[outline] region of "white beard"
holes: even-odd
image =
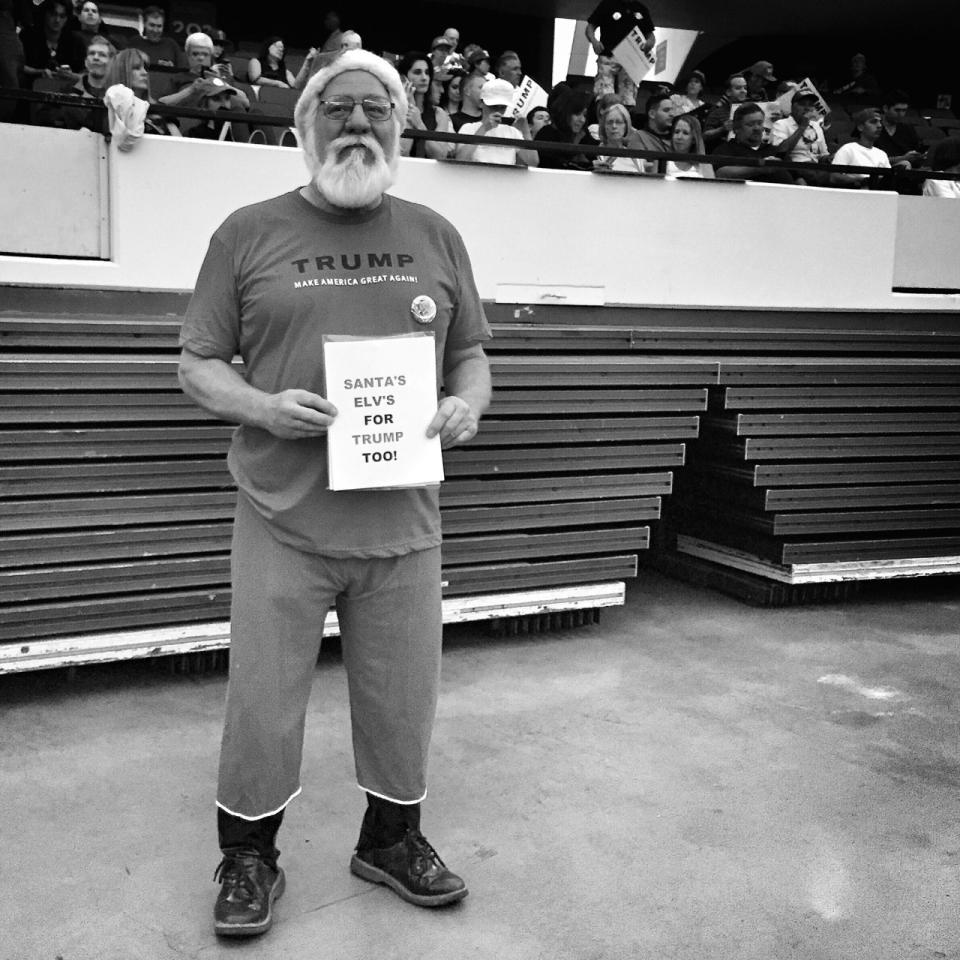
[[[328,202],[341,208],[360,208],[369,206],[376,202],[393,183],[396,169],[396,154],[388,160],[379,142],[371,136],[347,135],[333,141],[327,146],[323,162],[313,170],[313,181],[317,189]],[[338,154],[351,144],[362,144],[367,150],[351,149],[341,158]],[[373,163],[369,162],[370,158],[367,149],[373,154]]]

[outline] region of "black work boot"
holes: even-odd
[[[273,903],[285,890],[285,876],[277,861],[280,852],[274,843],[283,813],[251,821],[236,817],[218,808],[218,830],[223,858],[214,875],[221,885],[214,912],[214,930],[220,936],[255,936],[266,932],[273,924]]]
[[[368,794],[368,808],[365,814],[358,843],[350,864],[351,871],[363,879],[388,886],[404,900],[422,907],[435,907],[459,901],[468,894],[464,881],[448,869],[435,850],[419,830],[420,818],[419,804],[411,805],[396,804]]]

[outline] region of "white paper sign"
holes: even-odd
[[[548,97],[547,92],[529,76],[525,76],[516,91],[513,102],[510,108],[509,115],[515,118],[526,117],[533,108],[540,106],[546,106]]]
[[[630,32],[613,50],[614,57],[635,83],[639,84],[649,72],[655,68],[656,58],[651,53],[643,51],[642,46],[645,41],[645,37],[638,27],[634,27]]]
[[[327,432],[329,490],[374,489],[431,485],[444,479],[440,437],[427,438],[426,429],[438,409],[434,336],[426,334],[379,338],[324,338],[324,368],[327,398],[337,407],[338,414]]]

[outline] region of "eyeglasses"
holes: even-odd
[[[359,101],[349,97],[340,97],[327,100],[322,99],[318,100],[320,107],[325,118],[336,121],[346,120],[353,112],[355,108],[359,103],[367,119],[373,121],[384,121],[390,118],[395,105],[391,101],[381,98],[365,98]]]

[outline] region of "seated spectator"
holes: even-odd
[[[703,135],[706,146],[711,147],[729,138],[732,133],[732,127],[731,106],[746,102],[748,93],[746,77],[741,73],[729,75],[725,92],[705,118],[703,125]]]
[[[505,50],[497,60],[495,67],[496,77],[506,81],[515,88],[519,86],[523,78],[523,71],[521,61],[518,53],[512,50]]]
[[[127,46],[141,50],[149,56],[151,64],[171,68],[185,66],[186,60],[183,52],[172,37],[164,36],[165,16],[163,9],[158,6],[148,6],[143,11],[143,33],[141,37],[132,39]]]
[[[24,54],[23,76],[30,78],[31,85],[36,78],[59,79],[72,85],[83,71],[86,52],[85,44],[73,33],[66,28],[71,9],[65,0],[44,0],[40,7],[40,27],[24,28],[20,36]]]
[[[670,94],[664,93],[656,93],[649,97],[646,104],[646,128],[637,132],[640,149],[662,152],[667,152],[671,150],[671,143],[670,139],[674,107]]]
[[[325,12],[323,19],[323,27],[326,33],[326,38],[324,42],[319,48],[319,53],[335,53],[339,52],[342,38],[341,23],[338,13],[333,10]]]
[[[97,36],[91,39],[88,46],[84,63],[85,69],[72,86],[63,91],[88,101],[102,102],[106,86],[107,71],[117,51],[106,38]],[[106,133],[106,113],[102,110],[85,106],[55,106],[38,111],[39,124],[72,129],[86,128],[98,132]]]
[[[477,122],[482,119],[482,110],[481,91],[486,81],[483,76],[477,73],[472,73],[463,80],[461,86],[461,102],[459,110],[451,115],[451,121],[455,130],[459,132],[464,124]]]
[[[836,95],[849,99],[866,100],[880,97],[880,88],[875,76],[867,71],[867,60],[864,54],[858,53],[851,58],[849,79],[835,88],[832,92]]]
[[[453,52],[453,43],[446,35],[439,35],[433,39],[431,46],[430,57],[433,67],[434,74],[442,74],[448,58]]]
[[[883,113],[881,130],[875,145],[889,156],[891,167],[899,167],[910,168],[919,164],[924,157],[921,144],[913,126],[904,122],[909,108],[909,95],[901,90],[892,90],[883,97]]]
[[[531,109],[527,116],[528,126],[530,130],[532,139],[536,139],[536,134],[544,127],[551,123],[551,119],[549,111],[545,106],[539,106]]]
[[[309,49],[292,85],[294,89],[303,89],[312,75],[330,63],[344,51],[352,49],[362,49],[363,43],[361,35],[353,30],[341,31],[337,30],[340,46],[336,51],[325,51],[313,46]]]
[[[599,146],[599,142],[592,137],[587,130],[587,114],[592,98],[591,94],[579,90],[575,90],[559,100],[551,114],[552,122],[541,129],[534,138],[539,143],[547,142]],[[571,153],[538,148],[538,164],[540,168],[590,170],[593,164],[593,156],[577,153]]]
[[[101,36],[109,40],[116,49],[117,44],[103,23],[98,4],[93,0],[84,0],[79,9],[78,14],[79,29],[73,32],[83,42],[85,50],[93,36]]]
[[[285,88],[295,88],[295,79],[292,73],[287,69],[285,59],[285,47],[283,39],[278,36],[271,36],[265,40],[257,57],[251,58],[248,63],[248,76],[251,84],[255,84]]]
[[[674,118],[671,131],[671,148],[674,153],[687,153],[697,155],[706,155],[706,150],[699,121],[688,113]],[[665,173],[668,177],[714,179],[715,175],[712,165],[706,162],[667,160]]]
[[[222,79],[232,81],[234,75],[233,66],[227,55],[227,50],[233,47],[228,41],[226,33],[221,29],[214,29],[210,35],[213,45],[213,52],[212,65]]]
[[[882,119],[880,111],[875,108],[868,108],[859,112],[853,117],[854,123],[853,140],[842,145],[833,156],[832,164],[890,169],[891,165],[888,155],[875,146],[882,127]],[[864,188],[869,186],[869,175],[865,173],[843,173],[838,172],[830,174],[831,185]]]
[[[674,116],[702,111],[703,113],[708,105],[700,98],[705,84],[705,73],[694,69],[681,86],[684,92],[673,94],[671,98],[674,105]]]
[[[425,53],[412,51],[405,54],[398,64],[397,69],[403,80],[408,103],[407,128],[426,131],[454,132],[449,115],[434,102],[433,73],[433,63]],[[403,138],[400,142],[400,152],[402,156],[424,157],[434,159],[445,159],[454,153],[457,144],[450,142]]]
[[[592,137],[599,142],[603,140],[602,131],[602,126],[604,114],[612,105],[621,103],[617,94],[605,94],[594,100],[594,106],[596,117],[596,122],[589,124],[588,129]],[[550,106],[553,95],[552,90],[548,98],[548,109]],[[631,117],[630,124],[632,130],[633,122]],[[566,84],[562,84],[562,86],[569,88]]]
[[[749,102],[740,105],[734,113],[733,122],[734,139],[720,144],[711,154],[715,157],[730,157],[732,162],[739,158],[753,158],[765,162],[778,160],[776,148],[763,142],[765,116],[762,108],[755,103]],[[715,177],[725,179],[739,179],[787,184],[793,183],[793,179],[786,170],[752,165],[732,163],[714,164]]]
[[[218,77],[211,77],[198,81],[198,108],[213,111],[229,110],[234,109],[233,102],[239,91]],[[223,135],[223,128],[226,121],[210,118],[193,127],[186,133],[186,137],[215,140],[219,140]]]
[[[443,84],[438,104],[451,116],[460,111],[463,99],[462,94],[462,87],[464,75],[461,70],[451,75]]]
[[[779,156],[792,162],[816,165],[829,163],[829,152],[821,124],[817,122],[818,114],[817,110],[818,98],[814,93],[800,93],[793,96],[791,103],[791,115],[773,123],[769,143],[776,148]],[[809,173],[798,174],[798,179],[809,185],[827,186],[829,181],[829,172],[811,169]]]
[[[150,90],[149,60],[148,55],[138,49],[131,47],[117,53],[110,64],[105,77],[104,86],[107,91],[118,84],[130,89],[135,97],[150,105],[158,103]],[[179,136],[180,132],[175,123],[169,118],[147,112],[143,119],[143,133]]]
[[[625,105],[616,102],[609,105],[602,113],[600,123],[601,145],[621,149],[641,149],[638,135],[632,125],[630,113]],[[640,158],[614,155],[601,155],[594,159],[593,168],[604,173],[608,171],[635,173],[646,173],[646,162]]]
[[[774,74],[773,65],[768,61],[762,60],[756,62],[744,72],[747,83],[747,99],[756,102],[768,102],[775,99],[775,87],[777,80]]]
[[[488,136],[523,141],[524,137],[519,128],[501,122],[513,100],[515,90],[507,80],[494,79],[486,82],[481,89],[482,116],[480,122],[466,123],[459,129],[461,134],[472,136]],[[456,159],[506,165],[536,166],[537,154],[535,150],[499,145],[475,144],[457,144],[455,155]]]
[[[934,144],[930,151],[929,158],[929,164],[932,171],[954,174],[960,174],[960,138],[954,137],[949,137]],[[956,199],[960,199],[960,181],[953,180],[928,179],[924,182],[922,192],[924,196]]]
[[[205,96],[204,92],[207,88],[204,83],[205,79],[211,76],[223,80],[212,68],[213,44],[211,38],[204,33],[196,32],[188,36],[185,43],[185,50],[190,77],[185,80],[175,92],[160,98],[159,102],[169,106],[198,108]],[[232,98],[230,105],[231,110],[249,110],[249,99],[245,93],[231,86]]]

